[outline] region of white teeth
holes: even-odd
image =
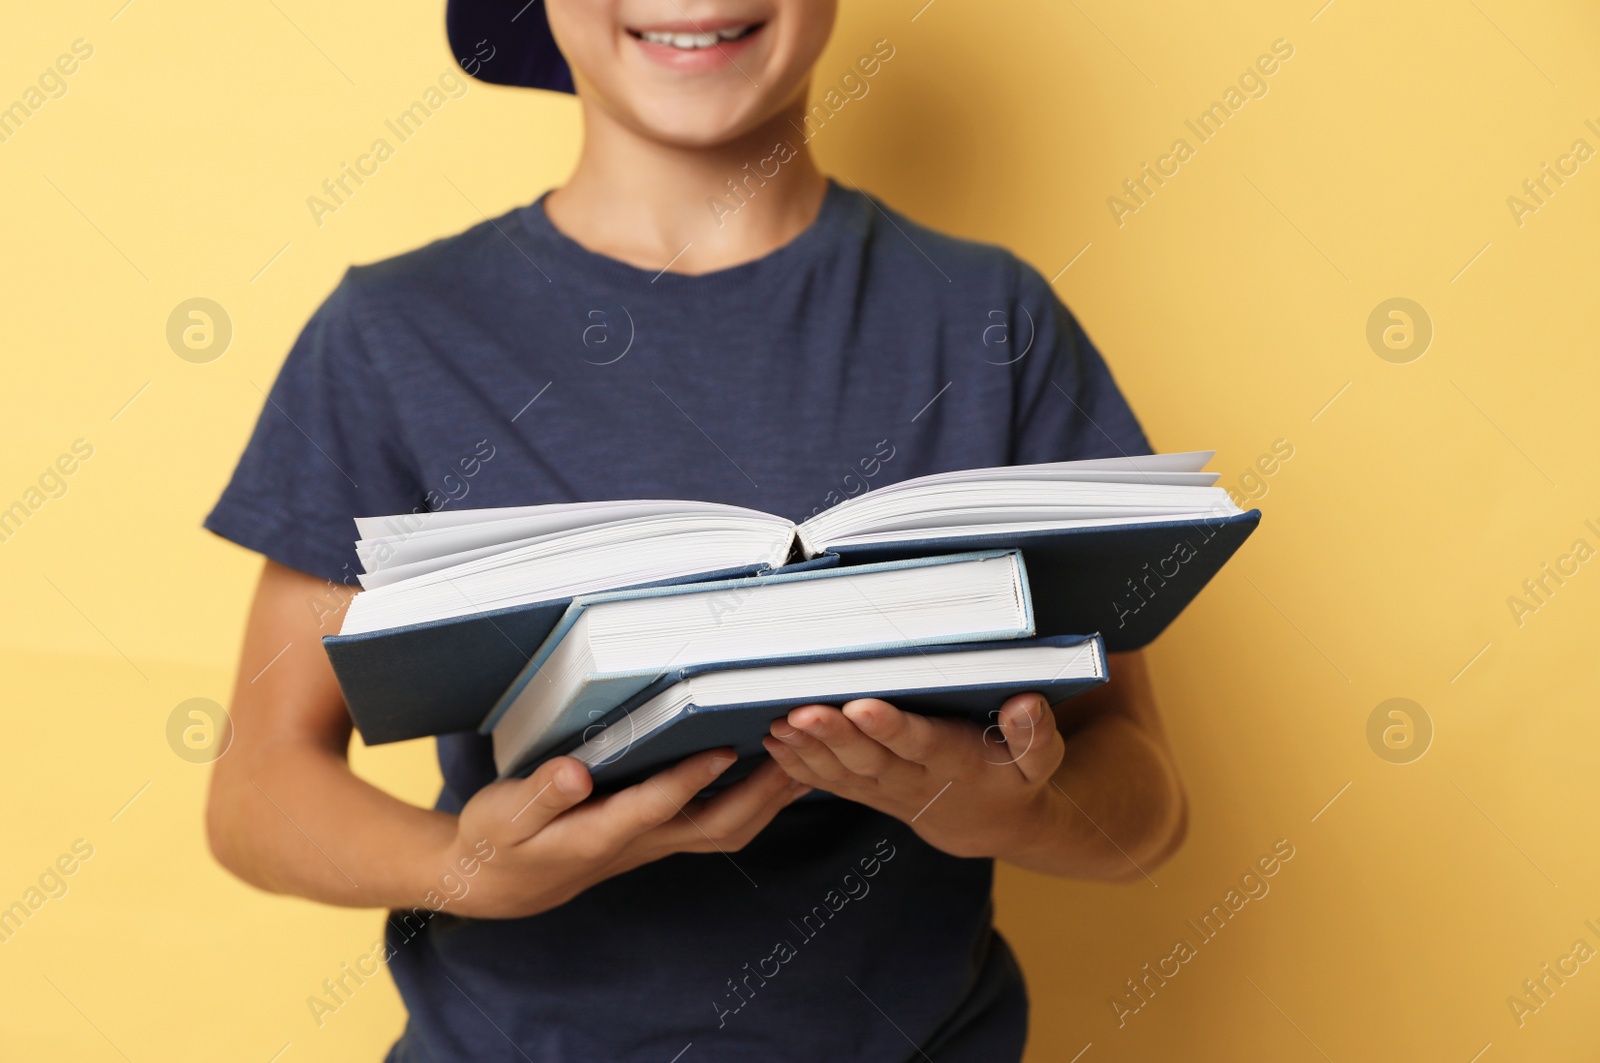
[[[657,31],[640,31],[639,35],[644,41],[660,45],[665,45],[685,50],[696,50],[714,47],[723,41],[735,40],[743,36],[749,31],[749,26],[740,28],[701,33],[677,33]]]

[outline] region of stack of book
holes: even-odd
[[[1212,455],[1200,452],[969,470],[923,477],[865,492],[797,525],[772,514],[708,502],[633,500],[437,512],[357,519],[362,592],[352,599],[339,634],[323,640],[354,722],[368,745],[471,730],[490,735],[501,776],[523,775],[551,756],[567,754],[586,762],[600,786],[625,785],[698,750],[727,745],[753,759],[771,722],[799,705],[879,696],[907,710],[985,721],[1012,694],[1037,690],[1056,703],[1108,679],[1106,653],[1136,649],[1157,637],[1259,524],[1260,512],[1239,510],[1203,467]]]

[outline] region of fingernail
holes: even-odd
[[[736,762],[736,758],[716,757],[711,760],[709,764],[710,774],[714,776],[719,775]]]
[[[875,713],[870,710],[859,710],[858,712],[848,715],[852,722],[859,728],[865,731],[875,728],[879,722]]]
[[[773,736],[788,744],[792,744],[798,735],[797,731],[787,725],[780,722],[774,725],[772,731]]]
[[[564,768],[556,772],[555,783],[557,789],[563,793],[570,795],[581,793],[583,788],[582,780],[574,769]]]

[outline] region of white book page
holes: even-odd
[[[1195,483],[1206,487],[1216,481],[1218,474],[1203,472],[1216,451],[1197,451],[1168,454],[1127,456],[1013,466],[1004,466],[959,470],[905,480],[876,489],[868,494],[883,494],[947,483],[969,483],[990,480],[1060,480],[1105,481],[1108,474],[1112,482],[1161,484],[1167,474],[1176,474],[1171,483]]]
[[[901,529],[840,536],[819,544],[803,543],[808,557],[836,548],[900,542],[908,538],[925,539],[952,539],[978,535],[1005,536],[1076,528],[1125,527],[1144,524],[1224,518],[1240,511],[1234,506],[1225,512],[1212,510],[1166,513],[1133,517],[1093,518],[936,527],[916,530],[912,535]]]
[[[370,590],[499,554],[521,549],[541,541],[541,537],[494,544],[474,549],[416,560],[384,565],[372,565],[363,558],[363,567],[369,569],[357,576],[363,589]]]
[[[1205,508],[1211,501],[1196,502],[1194,493],[1212,487],[1219,477],[1202,469],[1215,452],[1202,451],[1173,454],[1132,456],[952,471],[890,484],[848,500],[802,523],[798,528],[807,549],[846,536],[877,532],[881,520],[916,516],[921,527],[957,523],[949,513],[952,508],[971,509],[989,499],[1002,506],[1022,506],[1033,502],[1059,504],[1077,498],[1086,506],[1126,503],[1136,507]],[[1023,519],[1015,513],[973,521],[977,523],[1008,522]],[[1013,502],[1000,502],[1000,495],[1012,496]]]
[[[357,555],[367,573],[502,546],[507,550],[534,541],[621,521],[653,517],[698,516],[711,523],[720,518],[761,518],[776,523],[787,523],[781,518],[752,510],[715,503],[678,500],[645,500],[457,511],[357,519],[358,529],[380,523],[389,528],[409,529],[364,538],[356,542]],[[430,526],[415,523],[428,518],[448,518],[458,521]]]
[[[664,500],[616,500],[490,508],[451,510],[354,518],[363,541],[389,538],[403,540],[427,532],[520,519],[531,521],[543,531],[523,532],[523,536],[604,523],[636,516],[706,512],[735,512],[747,515],[761,512],[712,502],[668,499]]]
[[[545,537],[534,543],[363,591],[350,602],[341,630],[345,635],[418,623],[707,572],[763,565],[777,568],[788,555],[793,539],[792,525],[759,515],[750,518],[709,521],[694,517],[650,517],[616,522]]]

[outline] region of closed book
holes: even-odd
[[[982,726],[985,754],[998,766],[1016,758],[1017,751],[1008,748],[995,725],[995,714],[1010,696],[1033,691],[1056,705],[1107,680],[1104,646],[1097,636],[1059,636],[988,644],[925,647],[916,651],[873,651],[816,655],[784,662],[718,662],[674,670],[549,754],[521,765],[518,773],[526,775],[551,755],[572,755],[585,764],[602,790],[629,785],[692,754],[716,747],[732,747],[744,764],[764,754],[761,742],[772,722],[804,704],[841,704],[861,698],[881,698],[908,712],[964,719]],[[730,780],[742,774],[737,766],[724,774]]]
[[[579,597],[484,722],[482,730],[492,734],[497,769],[504,774],[564,743],[672,670],[713,662],[794,660],[820,654],[900,651],[910,647],[1019,638],[1033,634],[1026,568],[1016,551],[988,551],[756,577],[713,583]]]

